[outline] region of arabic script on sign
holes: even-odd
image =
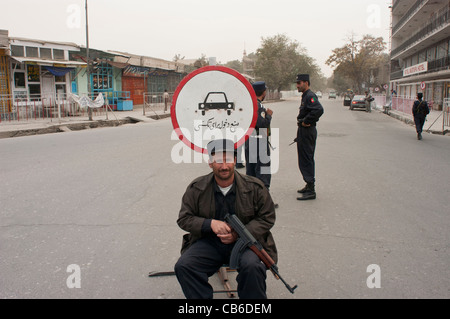
[[[238,127],[239,126],[239,122],[235,121],[231,122],[228,122],[228,120],[216,121],[214,121],[214,117],[209,119],[205,122],[206,121],[195,121],[194,125],[194,129],[195,131],[199,131],[202,127],[206,127],[211,130],[218,129],[230,129],[231,132],[235,132],[237,126]]]

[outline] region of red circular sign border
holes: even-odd
[[[202,153],[207,154],[207,150],[202,147],[198,147],[187,139],[183,134],[179,126],[176,116],[176,103],[179,95],[186,83],[196,76],[202,73],[212,71],[218,71],[222,72],[227,73],[235,77],[243,83],[249,92],[251,96],[253,103],[253,107],[254,109],[252,122],[243,139],[242,138],[235,143],[235,148],[240,147],[247,140],[254,129],[256,125],[257,119],[257,113],[258,107],[257,98],[252,86],[249,81],[244,78],[240,73],[232,69],[226,67],[220,66],[207,66],[199,69],[188,74],[179,84],[176,89],[174,93],[173,100],[171,107],[171,118],[173,127],[179,139],[188,146],[195,151]]]

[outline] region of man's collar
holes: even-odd
[[[221,191],[214,177],[213,179],[213,188],[215,192],[220,192],[221,194]],[[232,186],[229,192],[233,193],[237,192],[235,191],[236,189],[236,180],[235,178],[232,184]]]

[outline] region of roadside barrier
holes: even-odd
[[[88,112],[86,108],[82,108],[65,94],[58,94],[58,96],[44,96],[35,94],[35,95],[25,96],[13,99],[12,95],[0,95],[0,122],[25,121],[48,119],[49,120],[58,119],[68,117],[83,117],[88,116]],[[94,116],[100,116],[106,113],[105,107],[93,109],[91,109]],[[90,94],[92,99],[95,97],[94,94]]]

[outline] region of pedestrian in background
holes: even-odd
[[[371,102],[375,100],[374,99],[370,93],[369,91],[365,91],[365,98],[366,112],[371,112]]]
[[[298,128],[296,142],[297,140],[298,163],[301,173],[306,184],[304,188],[298,191],[301,195],[297,200],[310,200],[316,198],[315,183],[315,162],[314,157],[316,145],[317,135],[316,123],[322,115],[324,110],[315,93],[310,90],[310,79],[309,74],[299,74],[296,81],[298,91],[302,93],[301,105],[297,119]]]
[[[164,106],[165,104],[164,110],[164,114],[167,111],[169,102],[170,102],[170,96],[166,89],[163,94]]]
[[[417,95],[417,99],[414,103],[412,109],[412,111],[416,128],[417,136],[418,140],[422,140],[422,133],[424,124],[426,120],[426,116],[430,113],[429,108],[427,102],[422,100],[423,98],[423,93],[418,93]]]

